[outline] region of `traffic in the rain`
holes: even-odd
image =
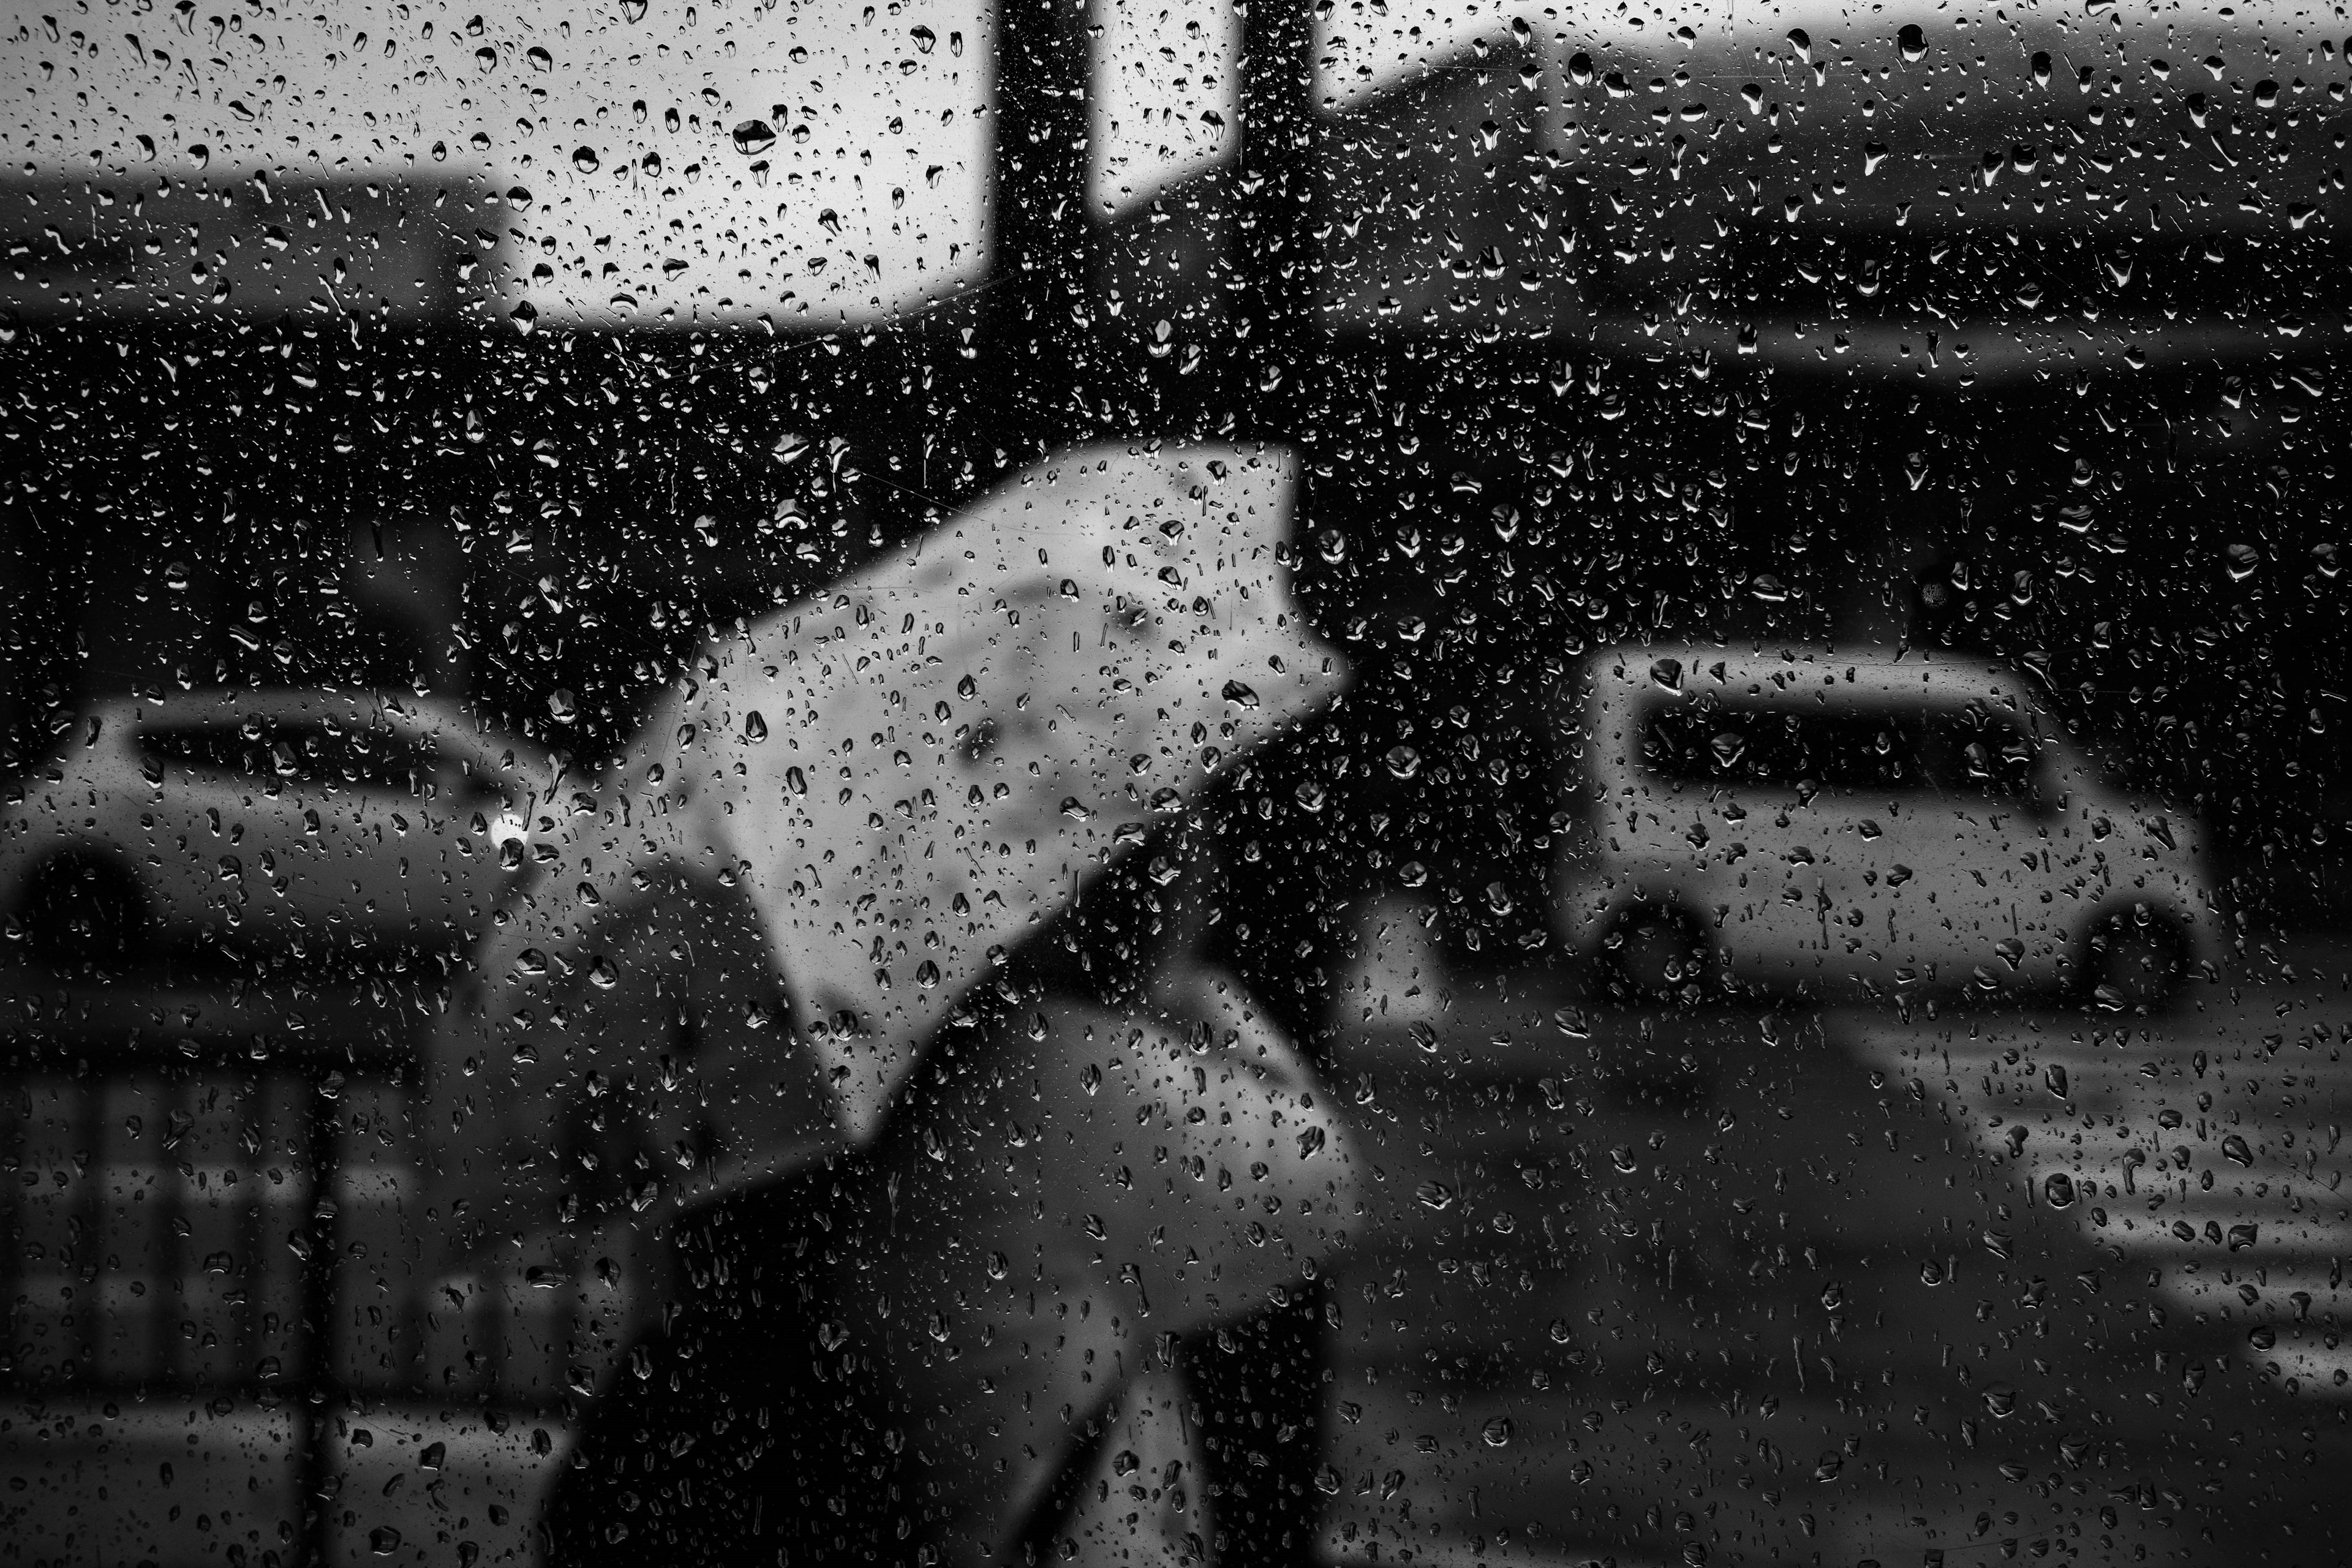
[[[3,20],[0,209],[0,1561],[63,1564],[1108,1564],[2336,1563],[2352,1557],[2331,1477],[2352,1454],[2352,1348],[2344,1344],[2352,880],[2341,489],[2352,25],[2324,6],[1384,6],[570,5],[481,13],[107,7]]]

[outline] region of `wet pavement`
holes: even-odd
[[[1349,1561],[1979,1563],[2042,1556],[2095,1561],[2340,1561],[2327,1477],[2352,1454],[2339,1337],[2347,1071],[2339,1058],[2352,945],[2311,943],[2251,959],[2154,1016],[1929,1004],[1820,1012],[1740,1007],[1639,1013],[1592,1005],[1575,984],[1538,973],[1454,985],[1451,1004],[1335,1029],[1339,1079],[1369,1101],[1379,1202],[1334,1290],[1343,1323],[1332,1411],[1332,1555]]]

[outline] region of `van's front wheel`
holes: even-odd
[[[1698,999],[1719,988],[1714,970],[1714,948],[1702,923],[1685,910],[1669,906],[1636,904],[1621,912],[1603,939],[1599,954],[1604,982],[1619,999],[1631,1003],[1656,1003]]]
[[[2086,933],[2077,958],[2077,987],[2084,1002],[2105,1010],[2144,1013],[2162,1006],[2175,996],[2187,981],[2190,966],[2189,944],[2178,925],[2168,918],[2138,910],[2103,917]]]

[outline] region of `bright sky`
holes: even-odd
[[[797,328],[863,321],[919,305],[979,275],[986,233],[990,8],[972,0],[342,0],[330,8],[222,0],[14,0],[0,20],[0,148],[13,170],[40,177],[156,172],[473,174],[496,190],[524,184],[533,245],[507,256],[502,291],[554,321],[771,321]],[[1520,16],[1548,46],[1561,35],[1670,53],[1675,29],[1777,37],[1791,26],[1885,33],[1915,13],[1931,30],[2004,12],[1982,0],[1900,7],[1800,0],[1648,5],[1601,0],[1336,0],[1318,26],[1323,98],[1337,105],[1438,65]],[[1097,212],[1121,212],[1229,153],[1235,140],[1239,23],[1230,5],[1205,0],[1099,0],[1090,161]],[[2192,23],[2212,7],[2193,4],[2166,14]],[[733,130],[756,120],[768,132],[738,142]]]
[[[51,177],[140,169],[150,156],[161,172],[282,170],[289,175],[478,173],[500,191],[518,182],[531,191],[534,247],[511,258],[507,293],[530,299],[546,321],[652,317],[839,322],[919,302],[971,273],[984,226],[986,38],[979,0],[895,0],[877,5],[673,0],[341,0],[331,7],[204,0],[178,14],[163,0],[36,0],[0,24],[0,142],[14,170]],[[773,137],[737,146],[735,126],[761,121]],[[554,276],[534,284],[529,269],[544,263]]]

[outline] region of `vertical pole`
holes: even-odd
[[[304,1218],[311,1247],[302,1270],[301,1317],[297,1342],[300,1360],[293,1384],[298,1465],[298,1562],[310,1565],[328,1563],[332,1542],[327,1489],[334,1470],[331,1415],[337,1403],[332,1327],[338,1235],[337,1104],[319,1074],[308,1082],[306,1142],[310,1205]]]
[[[1305,0],[1248,0],[1244,9],[1239,174],[1236,189],[1234,267],[1239,279],[1237,331],[1243,331],[1234,402],[1245,435],[1272,439],[1295,439],[1310,425],[1324,339],[1317,315],[1320,254],[1316,236],[1320,203],[1316,130],[1314,22]]]
[[[1084,436],[1098,240],[1086,210],[1091,48],[1086,0],[1002,0],[993,57],[997,75],[990,110],[994,127],[989,277],[982,291],[976,338],[980,362],[978,384],[994,412],[992,436],[1014,465],[1044,447]]]

